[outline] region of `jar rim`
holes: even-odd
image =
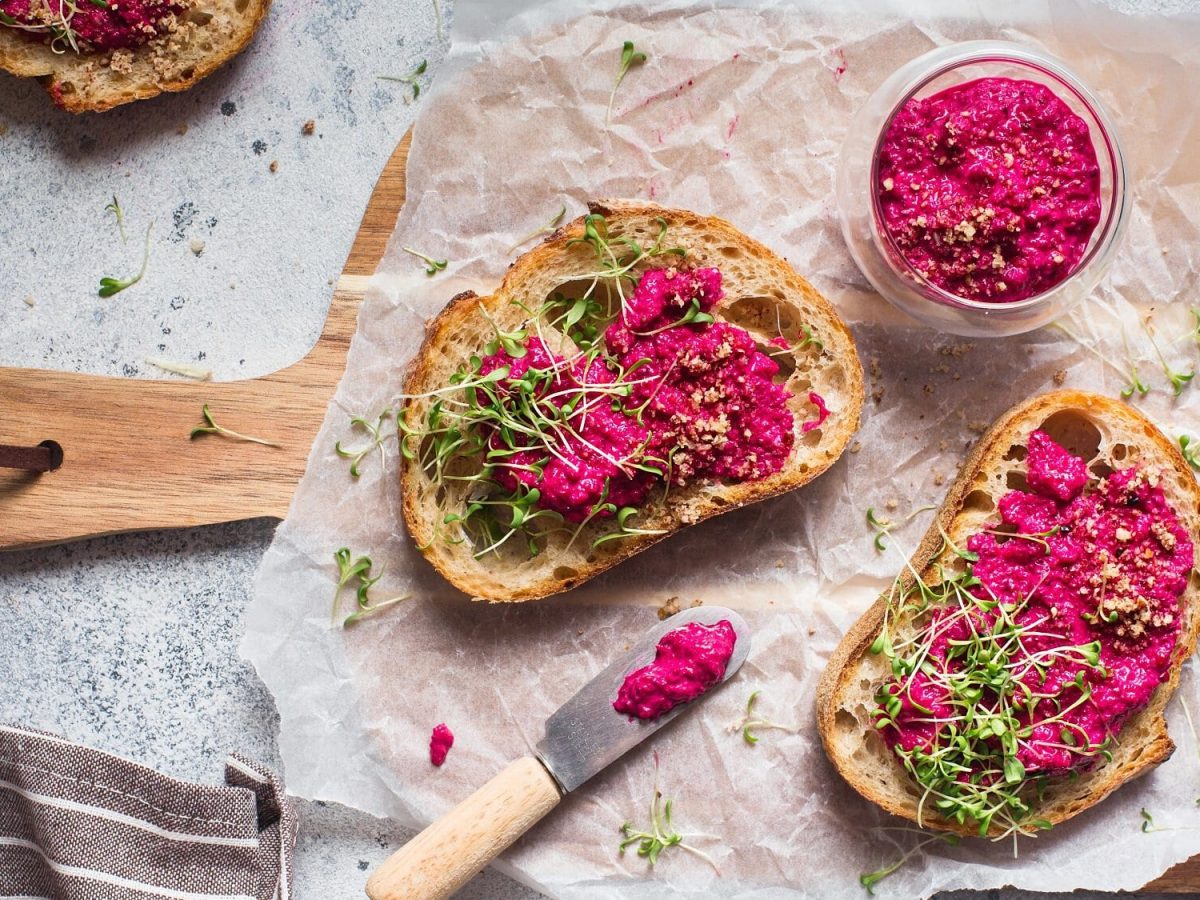
[[[982,40],[959,43],[937,48],[909,62],[894,73],[891,81],[907,76],[897,101],[885,117],[872,151],[869,192],[873,223],[872,236],[887,243],[880,251],[886,259],[899,260],[919,291],[927,295],[926,299],[961,309],[983,312],[1027,310],[1048,303],[1058,291],[1106,256],[1111,251],[1125,217],[1127,204],[1125,188],[1126,174],[1124,156],[1113,124],[1103,104],[1065,64],[1050,55],[1013,42]],[[883,221],[881,204],[878,192],[880,152],[890,126],[903,107],[921,90],[933,81],[959,68],[989,62],[1014,64],[1039,72],[1067,90],[1084,106],[1099,128],[1102,141],[1092,140],[1107,152],[1111,181],[1111,201],[1099,236],[1073,270],[1059,282],[1024,300],[1009,302],[981,301],[962,297],[936,285],[912,265]]]

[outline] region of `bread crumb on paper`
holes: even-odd
[[[277,160],[273,160],[269,166],[269,172],[274,173],[278,172],[279,164]]]
[[[206,245],[204,241],[194,237],[190,242],[190,250],[194,255],[199,256],[204,252]]]
[[[1060,386],[1064,384],[1067,378],[1067,374],[1066,370],[1060,369],[1054,373],[1053,378],[1054,385]]]
[[[301,129],[301,133],[306,136],[314,135],[316,126],[315,120],[309,118],[303,125]]]
[[[959,358],[973,350],[976,345],[973,341],[948,345],[941,347],[939,351],[941,355],[955,358]]]
[[[30,295],[28,295],[23,298],[24,303],[27,307],[32,308],[36,306],[36,300]]]
[[[849,452],[853,454],[857,454],[861,451],[862,447],[861,441],[855,440],[849,448]]]

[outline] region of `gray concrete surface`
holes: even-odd
[[[446,45],[435,29],[433,0],[294,0],[276,5],[268,25],[248,54],[188,94],[159,99],[101,116],[71,117],[54,110],[36,84],[0,77],[0,364],[156,378],[145,356],[204,362],[222,379],[254,376],[280,368],[302,355],[318,334],[331,290],[378,172],[419,107],[405,103],[403,87],[376,76],[406,74],[425,58],[433,79]],[[236,651],[253,571],[269,542],[274,522],[256,521],[187,531],[129,535],[0,556],[0,607],[7,648],[0,656],[0,720],[33,725],[140,761],[181,777],[215,782],[225,753],[233,748],[278,766],[277,721],[271,697]],[[303,803],[295,885],[298,898],[358,898],[367,872],[408,836],[401,828],[337,806]],[[142,283],[106,301],[95,294],[99,277],[136,271],[144,230],[155,221],[148,275]],[[460,896],[512,900],[538,896],[489,872]],[[123,245],[105,205],[116,193],[126,212],[130,241]],[[1030,898],[1015,891],[949,897]],[[300,134],[309,118],[318,123],[314,136]]]

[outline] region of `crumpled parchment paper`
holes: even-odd
[[[347,368],[292,506],[258,574],[243,650],[274,693],[281,717],[281,749],[293,791],[421,825],[443,812],[539,740],[544,719],[651,623],[671,596],[738,608],[754,629],[753,653],[737,678],[572,796],[503,858],[505,871],[557,897],[636,897],[664,889],[704,896],[858,896],[858,875],[894,861],[919,840],[848,789],[825,762],[814,724],[814,685],[837,639],[895,572],[929,520],[925,512],[895,530],[887,553],[876,553],[863,514],[869,505],[894,519],[941,499],[965,452],[988,422],[1017,400],[1064,383],[1115,394],[1126,384],[1125,360],[1135,359],[1152,392],[1134,399],[1172,435],[1200,430],[1200,386],[1175,399],[1138,319],[1151,309],[1167,361],[1189,372],[1199,355],[1190,333],[1200,247],[1200,123],[1193,87],[1200,82],[1200,21],[1125,17],[1105,8],[1054,2],[856,6],[837,4],[657,4],[598,9],[598,3],[459,3],[451,56],[417,123],[408,172],[408,201],[359,321]],[[634,196],[724,216],[792,261],[852,322],[869,379],[863,427],[849,454],[808,488],[692,528],[566,596],[518,606],[473,604],[442,581],[411,546],[400,520],[394,437],[365,460],[358,483],[332,449],[339,438],[355,444],[348,418],[392,407],[426,320],[460,289],[487,291],[500,281],[515,239],[546,221],[565,203],[572,218],[590,197]],[[940,43],[994,36],[1043,47],[1065,59],[1111,106],[1126,150],[1133,204],[1127,239],[1104,287],[1066,326],[1082,343],[1053,328],[1015,339],[968,342],[914,326],[872,293],[842,245],[832,189],[841,137],[858,105],[893,68]],[[1171,731],[1180,748],[1169,762],[1089,812],[1019,847],[972,841],[956,848],[935,844],[875,888],[881,896],[910,897],[955,887],[1136,888],[1200,850],[1200,758],[1178,701],[1171,707]],[[330,629],[334,550],[343,545],[387,567],[373,598],[412,593],[413,598],[352,630]],[[667,851],[656,867],[616,849],[623,820],[646,826],[654,750],[678,826],[718,862],[720,874],[687,852]],[[757,687],[760,712],[799,731],[767,732],[754,748],[727,730]],[[604,111],[624,39],[650,54],[623,82],[608,131]],[[426,756],[430,729],[445,720],[458,737],[445,768],[433,769]],[[402,246],[451,260],[447,271],[431,279]],[[1200,694],[1189,671],[1180,694],[1200,713]],[[1141,832],[1143,806],[1165,830]]]

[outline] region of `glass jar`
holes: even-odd
[[[1125,228],[1128,206],[1124,160],[1111,119],[1099,101],[1069,69],[1048,54],[1013,43],[987,40],[961,43],[935,49],[901,67],[874,92],[852,122],[842,150],[837,183],[837,193],[844,238],[858,266],[878,292],[892,304],[926,324],[954,334],[983,337],[1020,334],[1052,322],[1090,294],[1111,263]],[[893,118],[908,101],[927,97],[953,86],[991,76],[1039,82],[1047,87],[1087,124],[1100,170],[1101,216],[1079,261],[1065,279],[1035,296],[1013,302],[987,302],[960,297],[932,283],[909,262],[885,226],[878,194],[880,149]]]

